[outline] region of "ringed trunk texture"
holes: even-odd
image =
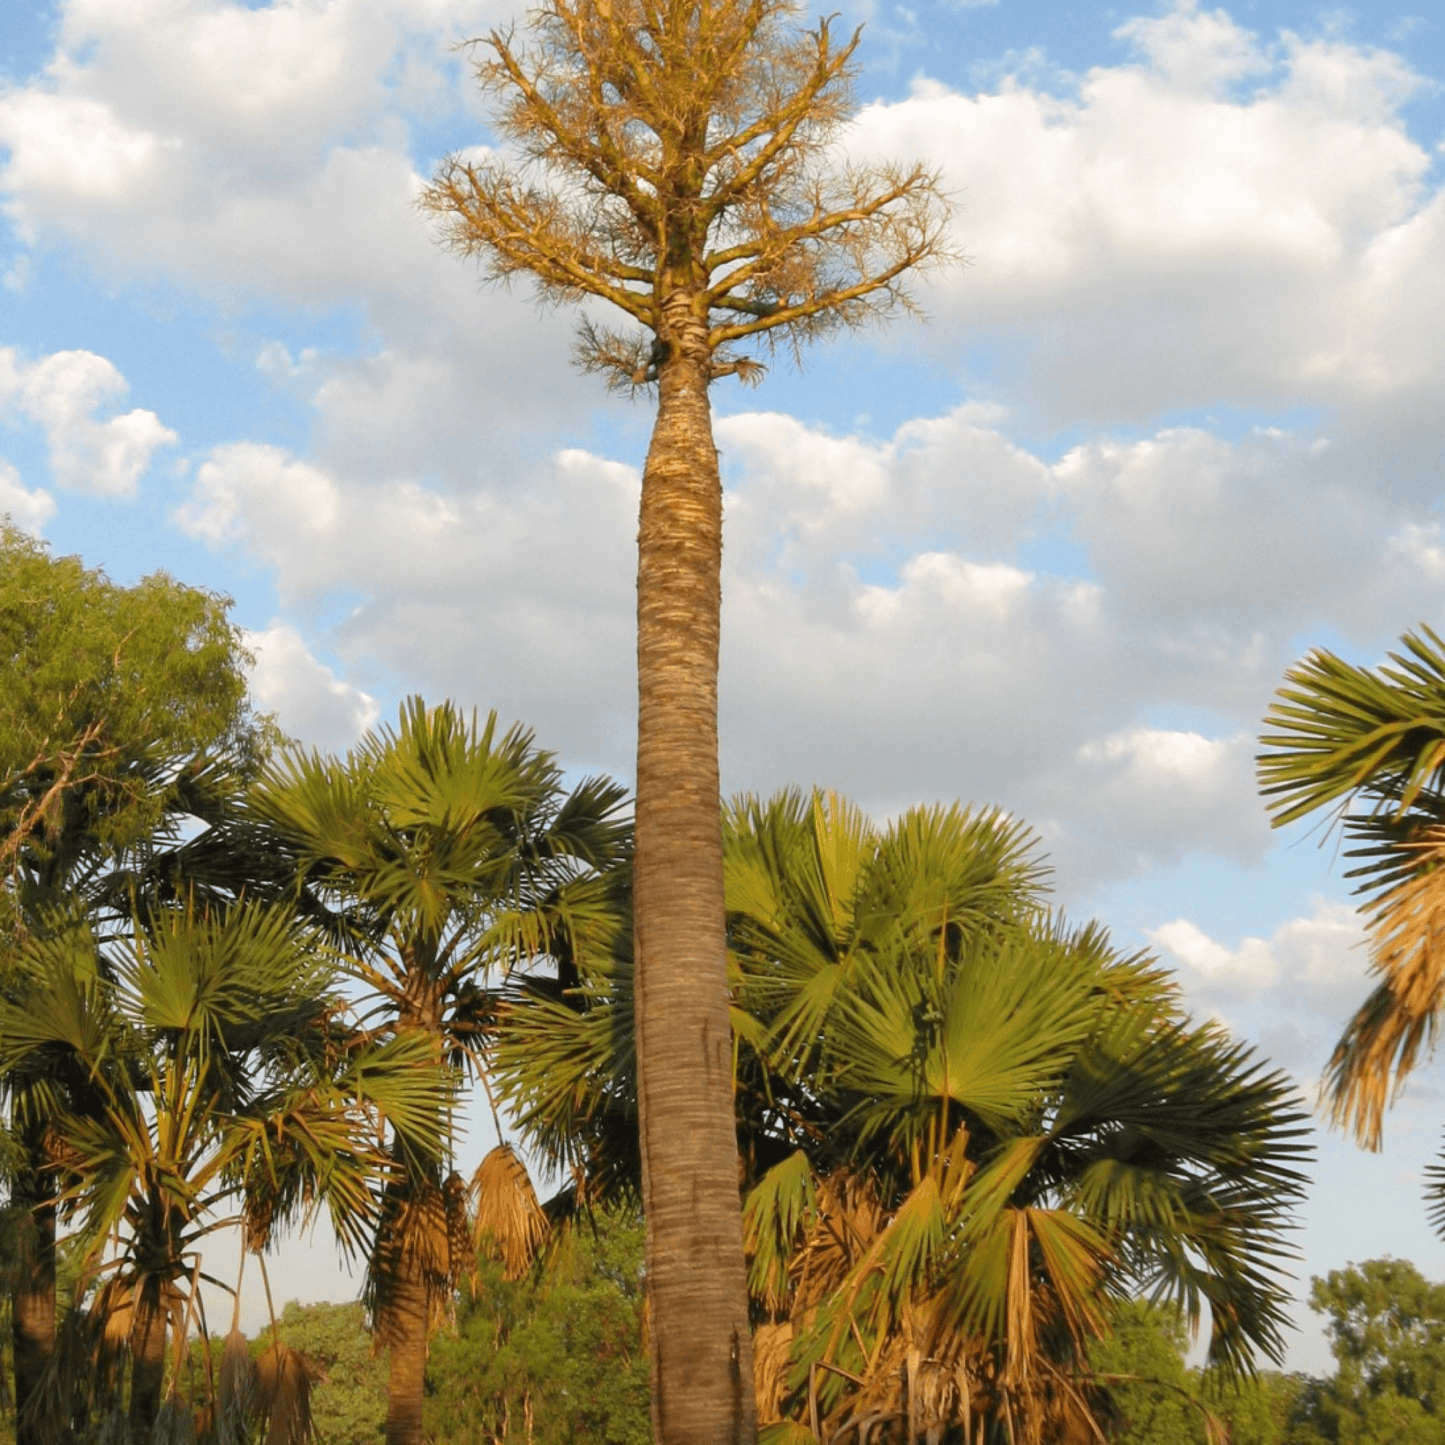
[[[401,1257],[396,1274],[389,1283],[386,1313],[390,1350],[386,1431],[386,1445],[423,1445],[423,1412],[429,1317],[427,1293],[419,1265],[410,1252],[399,1251]]]
[[[12,1188],[11,1203],[18,1207],[17,1278],[13,1303],[12,1325],[17,1445],[46,1445],[42,1422],[30,1417],[29,1407],[36,1400],[41,1382],[54,1350],[56,1294],[56,1216],[47,1173],[33,1166],[37,1145],[29,1150],[32,1160],[22,1169]]]
[[[727,985],[717,728],[717,678],[720,617],[721,487],[707,392],[711,369],[704,330],[683,316],[659,376],[659,407],[642,483],[638,581],[638,739],[635,872],[636,1046],[651,1323],[653,1430],[660,1445],[747,1445],[756,1435],[732,1079],[732,1053]]]

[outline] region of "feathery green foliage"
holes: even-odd
[[[131,587],[119,586],[73,557],[52,558],[45,548],[0,519],[0,741],[0,877],[66,872],[85,848],[115,853],[153,838],[186,790],[204,790],[207,759],[218,752],[253,760],[266,735],[248,713],[239,630],[227,619],[228,600],[157,574]]]
[[[478,1274],[461,1292],[455,1331],[438,1334],[428,1368],[427,1437],[440,1445],[563,1445],[584,1440],[591,1445],[647,1445],[651,1439],[646,1352],[643,1337],[643,1226],[635,1208],[599,1210],[563,1230],[530,1278],[509,1282],[497,1262],[481,1259]]]

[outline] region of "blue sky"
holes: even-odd
[[[1251,780],[1257,724],[1286,667],[1313,644],[1375,661],[1407,627],[1445,621],[1445,537],[1439,505],[1445,387],[1445,20],[1421,7],[1353,12],[1294,4],[1096,6],[1036,0],[905,5],[849,0],[842,22],[866,24],[850,153],[929,160],[955,197],[954,240],[969,262],[919,286],[927,321],[834,341],[747,391],[722,382],[714,399],[728,497],[722,719],[725,787],[834,786],[881,816],[914,802],[956,798],[1007,807],[1034,823],[1055,863],[1057,900],[1176,967],[1185,992],[1311,1088],[1340,1026],[1366,989],[1358,925],[1331,848],[1270,832]],[[229,595],[255,649],[254,693],[298,739],[340,749],[414,690],[523,718],[572,768],[631,772],[632,586],[637,481],[650,415],[569,370],[572,318],[494,288],[437,246],[413,200],[446,151],[487,142],[486,119],[453,42],[515,19],[509,0],[56,0],[10,0],[0,48],[0,511],[122,581],[159,568]],[[1418,1184],[1445,1122],[1437,1072],[1425,1069],[1392,1115],[1380,1158],[1325,1139],[1302,1235],[1302,1277],[1389,1251],[1445,1278],[1445,1249],[1426,1232]],[[325,1248],[295,1251],[284,1275],[299,1294],[338,1295]],[[1304,1310],[1292,1364],[1324,1368],[1322,1338]]]

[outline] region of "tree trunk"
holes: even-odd
[[[26,1160],[12,1186],[11,1201],[16,1210],[16,1281],[12,1306],[12,1335],[14,1366],[17,1445],[45,1445],[44,1423],[27,1417],[54,1351],[56,1292],[56,1219],[49,1174],[43,1169],[44,1149],[39,1132],[32,1128],[25,1131]]]
[[[423,1438],[423,1410],[429,1315],[425,1284],[414,1253],[399,1248],[397,1268],[388,1281],[385,1306],[386,1332],[390,1347],[385,1445],[421,1445]]]
[[[643,477],[638,570],[638,755],[636,788],[635,921],[637,1069],[651,1317],[653,1428],[660,1445],[740,1445],[756,1435],[734,1111],[727,984],[717,731],[717,680],[720,616],[721,488],[707,393],[711,370],[704,329],[684,297],[669,302],[671,344],[659,376],[659,408]]]
[[[131,1394],[129,1416],[133,1445],[150,1445],[161,1403],[165,1369],[166,1309],[159,1278],[152,1277],[145,1280],[136,1295],[131,1338],[132,1357]]]

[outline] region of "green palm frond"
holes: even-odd
[[[1425,1184],[1423,1191],[1427,1207],[1427,1216],[1432,1227],[1438,1235],[1445,1236],[1445,1150],[1424,1171]]]
[[[768,1409],[815,1409],[834,1431],[905,1414],[925,1378],[939,1426],[966,1411],[1023,1429],[1088,1410],[1073,1378],[1085,1365],[1085,1341],[1105,1328],[1110,1298],[1127,1288],[1153,1287],[1212,1319],[1211,1358],[1225,1368],[1246,1368],[1253,1352],[1278,1348],[1293,1211],[1303,1184],[1307,1119],[1287,1082],[1214,1028],[1189,1023],[1172,979],[1146,954],[1119,955],[1099,926],[1071,927],[1044,907],[1044,872],[1030,831],[1005,815],[952,808],[911,810],[882,832],[836,797],[793,793],[733,804],[725,831],[729,927],[738,1029],[740,1131],[756,1169],[745,1212],[755,1302],[787,1337],[793,1363],[784,1386],[769,1385]]]
[[[1260,788],[1280,826],[1323,810],[1348,840],[1349,878],[1355,881],[1371,944],[1371,967],[1381,981],[1349,1023],[1328,1064],[1325,1082],[1335,1122],[1349,1129],[1368,1148],[1379,1148],[1386,1107],[1432,1042],[1445,998],[1445,717],[1445,640],[1423,625],[1377,668],[1358,667],[1320,649],[1289,671],[1265,719],[1258,766]]]
[[[789,1292],[788,1267],[815,1207],[817,1187],[810,1162],[805,1152],[799,1149],[768,1171],[750,1191],[745,1202],[743,1216],[746,1251],[749,1257],[749,1286],[752,1294],[771,1312],[781,1311]]]
[[[932,958],[897,952],[887,962],[872,959],[860,975],[858,989],[836,1020],[839,1048],[851,1061],[842,1077],[847,1087],[865,1098],[859,1109],[865,1139],[881,1128],[907,1132],[935,1116],[940,1103],[953,1102],[995,1131],[1036,1121],[1043,1092],[1056,1084],[1090,1030],[1089,977],[1075,967],[1072,952],[1045,939],[1016,936],[999,939],[981,938],[939,977]]]
[[[23,954],[23,984],[14,998],[0,998],[0,1073],[19,1076],[46,1071],[61,1052],[82,1063],[83,1070],[93,1070],[115,1056],[118,1039],[112,990],[99,972],[95,939],[84,919],[72,919],[42,935],[32,935]]]
[[[1260,785],[1279,826],[1299,819],[1325,806],[1348,802],[1361,793],[1373,802],[1373,810],[1400,817],[1418,804],[1435,814],[1445,778],[1445,641],[1425,625],[1418,634],[1405,634],[1403,653],[1391,652],[1386,663],[1374,670],[1350,664],[1320,648],[1289,671],[1266,717],[1259,766]]]

